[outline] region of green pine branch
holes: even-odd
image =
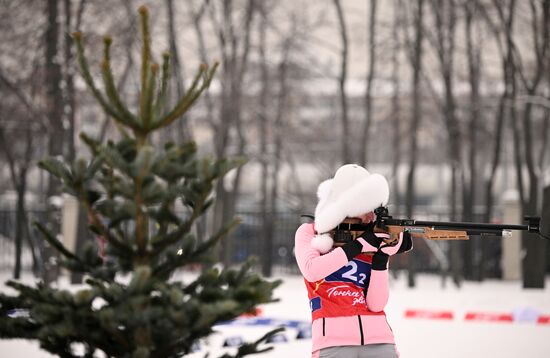
[[[219,64],[220,63],[215,63],[213,67],[210,69],[204,64],[199,67],[199,70],[185,96],[180,99],[176,105],[170,112],[153,123],[150,129],[157,129],[165,127],[171,124],[176,120],[192,106],[203,92],[209,87]]]
[[[99,90],[91,74],[89,65],[85,55],[85,51],[82,42],[82,35],[80,32],[76,32],[72,34],[76,45],[77,58],[83,78],[88,87],[105,112],[111,116],[115,121],[121,124],[132,128],[136,128],[136,124],[129,118],[124,117],[105,97],[103,93]]]
[[[148,88],[149,78],[150,65],[151,57],[151,40],[150,35],[149,16],[149,12],[146,6],[141,6],[138,10],[140,17],[140,27],[142,38],[143,45],[142,48],[142,55],[141,78],[141,90],[140,107],[140,111],[142,118],[145,111],[145,106],[147,105],[147,101],[145,99]]]
[[[45,240],[60,253],[68,259],[76,261],[80,263],[80,259],[76,255],[71,252],[56,238],[54,234],[43,225],[39,222],[35,221],[33,223],[36,228],[41,232]]]
[[[137,124],[137,120],[124,104],[119,96],[118,90],[117,90],[111,68],[110,49],[112,42],[112,38],[107,35],[104,39],[104,56],[102,64],[102,71],[103,79],[105,86],[107,96],[110,100],[115,109],[123,116],[126,118],[129,123]]]
[[[280,327],[267,333],[263,336],[254,342],[250,343],[246,343],[239,347],[235,355],[225,354],[219,358],[236,358],[243,357],[247,355],[262,353],[272,350],[273,348],[272,346],[260,349],[259,350],[259,345],[269,341],[271,338],[284,331],[285,329],[284,327]]]

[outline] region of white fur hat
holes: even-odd
[[[389,186],[387,181],[381,174],[371,174],[364,168],[355,164],[345,164],[337,170],[333,179],[326,180],[319,185],[317,192],[319,201],[315,210],[315,229],[318,233],[311,242],[311,246],[323,253],[329,252],[333,245],[333,240],[327,233],[338,225],[347,217],[357,217],[372,211],[382,205],[386,205],[389,198]]]

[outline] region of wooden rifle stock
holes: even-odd
[[[391,246],[398,244],[399,236],[403,231],[409,231],[413,239],[417,239],[422,238],[430,240],[469,240],[469,236],[466,231],[446,230],[439,230],[429,227],[413,227],[415,228],[394,225],[390,225],[382,229],[375,227],[374,230],[375,233],[385,233],[390,235],[390,239],[384,239],[383,241]],[[375,252],[367,252],[367,255],[373,255]]]
[[[418,227],[420,226],[411,227],[392,225],[387,225],[385,229],[375,228],[374,232],[386,233],[390,234],[391,239],[386,243],[397,243],[400,233],[407,231],[411,234],[413,238],[422,238],[432,240],[469,240],[469,236],[466,231],[448,230],[441,230],[428,227]]]

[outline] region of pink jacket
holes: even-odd
[[[337,317],[328,317],[315,319],[312,323],[312,351],[314,357],[318,355],[320,349],[334,346],[372,344],[381,343],[395,343],[393,334],[384,314],[377,315],[353,315]],[[314,224],[303,224],[298,229],[295,236],[295,254],[299,268],[305,279],[310,282],[318,282],[348,264],[348,260],[342,248],[337,248],[323,255],[311,247],[310,243],[315,234]],[[365,299],[365,303],[371,312],[382,312],[388,300],[389,294],[388,270],[379,271],[371,270],[367,293]]]

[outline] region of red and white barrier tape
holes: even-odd
[[[470,311],[464,313],[463,320],[470,322],[495,322],[508,323],[521,322],[534,323],[540,325],[550,325],[550,315],[543,315],[531,310],[518,310],[517,312],[511,313],[486,312]],[[407,309],[404,313],[404,318],[415,319],[440,320],[449,321],[454,320],[456,315],[453,311],[447,310],[412,309]]]
[[[451,320],[455,317],[452,311],[444,311],[422,310],[414,310],[410,309],[405,311],[405,318],[421,318],[425,319],[444,320]]]

